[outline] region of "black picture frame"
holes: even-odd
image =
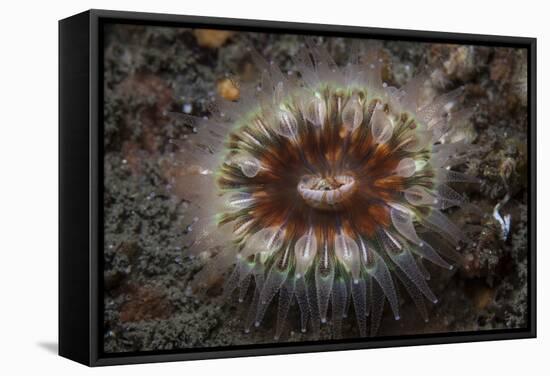
[[[249,356],[404,346],[528,338],[536,338],[536,39],[530,38],[341,26],[144,13],[97,10],[90,10],[59,21],[59,297],[59,355],[90,366]],[[105,22],[128,23],[279,33],[308,34],[416,41],[527,48],[528,54],[528,140],[529,162],[528,181],[529,229],[528,234],[529,256],[528,265],[529,279],[528,294],[529,316],[527,328],[411,336],[400,338],[378,338],[337,341],[241,346],[233,348],[201,348],[136,353],[104,354],[102,346],[102,321],[103,315],[102,282],[102,158],[102,26]]]

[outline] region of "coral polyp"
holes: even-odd
[[[427,283],[429,275],[423,264],[425,260],[445,269],[452,269],[452,251],[468,240],[461,230],[446,217],[445,209],[464,204],[463,196],[448,185],[452,182],[474,182],[473,178],[450,169],[462,163],[472,151],[468,131],[470,111],[457,109],[462,92],[461,87],[437,97],[426,88],[427,75],[420,75],[399,89],[382,82],[383,56],[378,48],[357,49],[346,66],[338,67],[324,49],[309,41],[296,60],[297,72],[283,74],[276,65],[263,61],[256,52],[250,51],[262,74],[261,85],[241,86],[239,101],[220,103],[207,120],[193,119],[197,132],[180,145],[187,164],[182,170],[180,184],[193,188],[202,205],[189,209],[195,236],[192,249],[206,260],[204,270],[195,278],[195,289],[206,288],[218,276],[225,275],[224,296],[230,298],[236,288],[241,301],[251,296],[251,308],[244,325],[246,331],[260,325],[271,306],[277,311],[276,338],[283,332],[292,302],[297,302],[301,316],[300,331],[318,333],[322,323],[331,322],[335,338],[340,335],[343,318],[353,311],[361,337],[376,333],[386,301],[396,320],[400,318],[399,282],[409,293],[426,319],[425,299],[434,303],[439,301]]]

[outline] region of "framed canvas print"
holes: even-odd
[[[60,197],[59,354],[87,365],[101,365],[535,337],[535,108],[536,40],[525,38],[366,28],[91,10],[59,22],[60,126]]]

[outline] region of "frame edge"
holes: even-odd
[[[92,283],[89,272],[89,257],[90,253],[89,234],[90,221],[88,204],[89,186],[89,120],[89,60],[90,56],[89,45],[89,11],[59,21],[58,37],[59,41],[59,170],[59,283],[58,287],[59,295],[59,325],[58,329],[59,355],[86,365],[90,364],[89,340],[90,336],[90,297],[89,290]]]

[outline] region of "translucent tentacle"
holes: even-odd
[[[403,158],[398,164],[394,172],[397,175],[404,177],[411,177],[416,171],[416,165],[415,161],[411,158]]]
[[[392,223],[399,233],[407,239],[416,244],[421,244],[421,240],[418,236],[415,229],[413,222],[413,213],[407,208],[403,206],[397,204],[393,204],[390,213]]]
[[[397,321],[400,317],[399,314],[398,301],[395,287],[393,283],[389,269],[382,257],[372,249],[369,250],[373,256],[373,265],[366,268],[367,273],[373,277],[377,282],[380,286],[389,302],[395,318]]]
[[[231,295],[236,288],[237,288],[239,280],[239,271],[238,266],[234,267],[232,272],[228,278],[226,280],[224,284],[223,291],[222,300],[228,300]]]
[[[353,282],[356,283],[358,282],[360,270],[360,259],[359,248],[356,242],[350,237],[344,234],[340,234],[335,237],[334,244],[336,256],[339,260],[351,274],[353,278]]]
[[[436,249],[438,253],[457,264],[461,264],[464,262],[463,257],[454,247],[452,242],[450,243],[447,238],[439,233],[435,232],[427,232],[422,234],[422,239],[427,243],[431,244],[432,248]]]
[[[411,247],[411,250],[418,255],[426,259],[435,264],[447,269],[452,270],[454,267],[447,262],[436,252],[432,246],[425,241],[422,241],[421,245]]]
[[[288,269],[280,270],[278,265],[274,264],[270,270],[264,283],[260,295],[259,299],[259,303],[257,311],[254,325],[259,326],[268,307],[271,302],[275,296],[279,291],[285,282],[287,278],[288,274]]]
[[[424,300],[423,294],[413,282],[400,270],[396,270],[395,274],[405,288],[407,292],[411,297],[425,322],[429,321],[427,309]]]
[[[307,291],[307,297],[309,305],[310,321],[312,329],[312,333],[314,337],[318,337],[320,333],[321,315],[320,311],[320,307],[319,292],[317,288],[317,273],[318,267],[312,274],[311,278],[306,285]],[[326,306],[328,306],[328,299],[326,302]],[[328,297],[330,297],[330,292],[328,292]],[[325,322],[326,320],[326,310],[325,312]],[[327,293],[325,289],[323,292]]]
[[[364,110],[357,97],[352,97],[344,107],[342,111],[342,120],[344,127],[350,131],[352,131],[359,127],[363,123]]]
[[[341,338],[342,320],[344,316],[344,310],[346,306],[346,302],[348,298],[348,292],[346,286],[346,281],[341,277],[335,279],[332,291],[332,316],[334,335],[335,338]]]
[[[309,269],[313,262],[317,253],[317,239],[313,231],[313,228],[310,228],[307,233],[300,237],[296,243],[294,247],[295,251],[295,260],[296,264],[295,277],[300,279]]]
[[[444,184],[442,184],[437,187],[437,195],[440,202],[438,207],[443,210],[455,206],[461,206],[466,203],[466,199],[461,195],[453,189],[448,186]]]
[[[260,263],[257,263],[254,272],[254,279],[256,287],[255,288],[253,300],[247,315],[245,322],[245,333],[249,333],[252,326],[255,321],[256,313],[256,306],[257,308],[259,303],[260,297],[260,293],[264,282],[264,278],[263,267]]]
[[[433,206],[438,204],[438,199],[435,194],[430,191],[427,188],[417,185],[405,189],[404,194],[406,199],[411,205],[418,206]]]
[[[380,233],[381,242],[385,245],[386,252],[391,259],[418,288],[428,299],[435,303],[437,299],[427,284],[425,279],[419,270],[413,257],[409,250],[402,247],[406,244],[401,244],[398,240],[386,231]]]
[[[447,238],[452,241],[453,244],[458,244],[459,241],[463,241],[468,242],[468,239],[456,225],[437,209],[432,209],[428,215],[423,217],[422,218],[424,222],[430,225]]]
[[[430,103],[423,106],[418,110],[417,115],[425,124],[429,124],[440,119],[445,115],[450,112],[450,110],[458,98],[463,95],[464,91],[464,87],[460,87],[456,89],[444,94],[437,97],[432,101]]]
[[[480,179],[474,176],[469,175],[454,171],[445,168],[441,168],[436,170],[436,177],[439,182],[444,183],[460,182],[465,183],[480,183]]]
[[[317,295],[319,315],[322,323],[327,322],[327,313],[328,305],[332,290],[334,281],[334,276],[335,272],[333,262],[330,258],[326,249],[325,249],[324,253],[318,263],[315,270],[315,283]]]
[[[278,340],[281,336],[285,326],[286,320],[289,310],[294,294],[296,286],[296,280],[288,277],[280,291],[279,296],[279,300],[277,318],[276,331],[275,336],[275,340]]]
[[[324,126],[326,119],[327,113],[327,109],[326,104],[324,99],[319,96],[315,96],[315,97],[305,104],[305,110],[304,112],[307,119],[309,121],[316,127],[320,127]]]
[[[428,281],[431,279],[431,276],[429,272],[426,268],[423,262],[424,259],[422,257],[418,257],[416,261],[416,263],[418,267],[419,270],[424,277],[425,280]]]
[[[358,283],[351,283],[351,293],[353,300],[354,308],[357,322],[361,336],[366,336],[367,314],[368,314],[367,309],[366,283],[364,279],[360,279]]]
[[[377,106],[372,116],[371,121],[371,131],[374,139],[377,143],[384,144],[388,142],[391,138],[393,133],[393,126],[391,121],[386,114],[381,106]]]
[[[370,335],[374,337],[377,333],[381,320],[384,307],[385,300],[383,291],[378,284],[372,283],[370,285],[369,293],[371,304],[372,309],[371,316],[371,320]]]
[[[310,315],[310,310],[311,304],[308,300],[308,295],[306,282],[305,278],[301,278],[296,280],[295,290],[296,298],[301,314],[301,330],[304,334],[307,329],[307,322]]]
[[[249,287],[250,283],[252,279],[252,274],[255,264],[244,260],[238,263],[239,271],[239,291],[238,298],[239,302],[243,302]]]

